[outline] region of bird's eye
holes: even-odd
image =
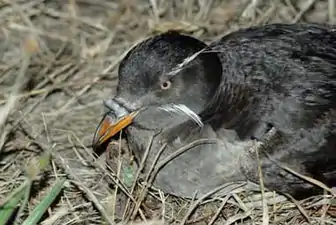
[[[166,81],[162,82],[160,86],[162,90],[166,90],[170,88],[171,86],[171,81]]]

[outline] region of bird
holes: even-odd
[[[224,194],[231,190],[229,184],[263,184],[267,189],[292,196],[299,199],[320,193],[325,188],[336,186],[336,25],[305,23],[289,24],[275,23],[238,29],[214,41],[207,43],[189,35],[172,30],[149,37],[130,49],[120,63],[118,71],[118,83],[115,96],[107,97],[103,105],[108,109],[98,126],[93,139],[93,148],[97,149],[123,130],[130,148],[138,163],[144,163],[143,173],[156,172],[153,177],[153,185],[165,192],[179,197],[192,198],[212,193]],[[308,178],[318,181],[320,185],[310,182]]]

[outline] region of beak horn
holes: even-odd
[[[117,134],[123,129],[129,125],[133,122],[133,120],[138,113],[139,112],[133,112],[131,113],[126,115],[119,119],[118,121],[114,122],[112,117],[107,113],[99,124],[96,130],[93,140],[93,147],[95,148],[99,147],[106,142],[111,138]]]

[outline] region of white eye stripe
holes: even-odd
[[[201,127],[203,126],[203,123],[200,117],[193,111],[190,108],[183,104],[169,104],[159,107],[159,110],[162,110],[167,112],[176,113],[181,115],[185,115],[192,119],[194,121]]]
[[[198,56],[207,50],[205,49],[207,48],[205,48],[201,50],[188,57],[183,60],[183,62],[182,62],[172,69],[168,74],[168,75],[173,76],[180,72],[183,68],[184,68],[192,61]]]

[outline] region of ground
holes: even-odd
[[[119,190],[122,186],[117,178],[128,173],[109,160],[107,153],[97,160],[92,155],[91,141],[96,127],[104,112],[102,101],[113,94],[117,81],[117,67],[124,54],[133,44],[150,35],[172,29],[176,29],[208,42],[242,27],[277,22],[293,23],[298,22],[336,23],[336,0],[330,0],[176,0],[114,0],[64,0],[60,1],[44,0],[0,0],[0,7],[0,57],[0,101],[1,105],[0,122],[0,205],[5,203],[18,186],[24,184],[31,189],[17,215],[16,221],[19,225],[27,217],[50,190],[56,179],[66,179],[61,192],[41,219],[39,224],[108,224],[146,221],[155,224],[306,224],[336,224],[335,209],[329,195],[315,197],[298,202],[271,192],[263,193],[269,200],[267,205],[263,204],[259,194],[248,194],[243,189],[223,198],[194,201],[179,199],[151,189],[139,207],[134,208],[128,207],[128,213],[123,216],[122,210],[128,198]],[[132,199],[138,200],[142,197],[137,188],[132,194]],[[124,156],[129,159],[127,152],[116,149]],[[128,160],[128,165],[133,165],[134,161]],[[120,179],[127,183],[126,177]]]

